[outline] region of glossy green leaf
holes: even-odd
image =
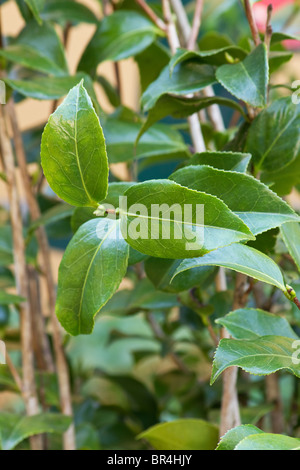
[[[184,260],[175,272],[174,277],[187,270],[203,266],[221,266],[247,275],[263,282],[276,286],[284,292],[286,291],[285,285],[281,271],[275,262],[269,257],[259,251],[245,245],[239,244],[233,244],[208,253],[201,257]]]
[[[63,327],[72,335],[85,334],[91,333],[93,329],[95,316],[117,289],[127,270],[129,247],[120,234],[119,229],[119,221],[107,219],[92,219],[79,228],[65,251],[59,270],[58,288],[56,310],[57,316]]]
[[[143,93],[151,83],[158,78],[163,68],[169,63],[170,59],[170,53],[169,49],[160,43],[161,42],[156,41],[139,54],[135,56],[135,60],[137,63],[139,69],[141,89]]]
[[[297,158],[283,168],[281,168],[277,171],[269,171],[263,172],[261,176],[261,180],[280,196],[283,196],[290,193],[294,186],[300,185],[300,154]]]
[[[204,282],[208,280],[215,272],[215,268],[211,267],[201,267],[184,272],[175,277],[171,283],[173,275],[180,264],[182,260],[174,260],[150,257],[145,262],[145,270],[148,277],[157,289],[169,292],[179,292],[190,289],[196,286],[200,286]]]
[[[199,153],[194,154],[192,158],[187,162],[187,165],[209,165],[215,168],[223,170],[232,171],[243,173],[247,171],[248,166],[251,159],[251,155],[246,153],[232,152],[224,152],[209,151],[205,152]]]
[[[54,21],[59,23],[64,22],[88,23],[93,24],[98,22],[98,20],[92,11],[86,6],[82,4],[75,0],[47,0],[47,1],[43,9],[40,13],[41,18],[47,21]]]
[[[244,340],[254,340],[260,337],[269,335],[278,336],[283,336],[288,338],[299,339],[295,332],[294,332],[285,318],[269,313],[259,309],[249,308],[242,308],[234,311],[221,318],[217,319],[215,322],[225,327],[233,338]]]
[[[183,49],[178,49],[172,58],[170,62],[170,71],[172,72],[175,66],[180,63],[193,59],[199,63],[203,63],[220,66],[221,65],[228,64],[228,55],[233,60],[237,59],[242,60],[247,56],[247,52],[241,48],[237,46],[231,45],[214,49],[195,51],[190,51]]]
[[[35,230],[41,226],[46,226],[52,223],[55,223],[68,217],[71,217],[74,211],[74,207],[67,204],[62,203],[54,206],[47,210],[36,220],[30,225],[29,230],[30,232]]]
[[[300,450],[300,439],[298,439],[282,435],[267,433],[257,434],[246,437],[235,447],[235,450],[263,450],[267,451],[276,450]]]
[[[173,259],[197,256],[218,248],[242,240],[253,239],[253,236],[246,225],[228,209],[226,205],[216,197],[188,189],[168,180],[153,180],[144,183],[138,184],[128,189],[125,194],[127,199],[121,209],[121,229],[124,237],[132,247],[141,252],[153,256]],[[204,208],[204,226],[201,215]]]
[[[8,60],[33,70],[56,76],[68,75],[68,68],[62,44],[53,26],[47,22],[42,25],[38,25],[36,21],[32,19],[21,32],[14,44],[10,45],[4,49],[0,49],[0,55]]]
[[[118,61],[136,55],[148,47],[155,39],[160,32],[154,24],[150,20],[136,12],[127,10],[128,11],[118,11],[102,19],[93,37],[87,47],[79,63],[78,69],[93,74],[98,64],[108,60]]]
[[[4,305],[17,304],[24,302],[26,299],[17,295],[11,294],[4,291],[0,290],[0,305]]]
[[[138,438],[147,440],[155,449],[160,450],[213,450],[216,446],[218,439],[218,429],[215,425],[199,419],[181,419],[175,421],[159,424],[139,434]]]
[[[231,339],[222,339],[216,351],[213,364],[211,383],[214,383],[221,373],[229,367],[234,366],[240,367],[247,372],[257,375],[268,375],[282,369],[287,369],[295,375],[300,378],[300,364],[292,358],[295,351],[295,339],[278,336],[267,335],[256,339],[252,341],[248,341]]]
[[[285,244],[287,247],[289,252],[297,266],[300,271],[300,227],[299,223],[288,223],[281,226],[281,233],[283,237]]]
[[[45,4],[45,0],[25,0],[26,3],[32,12],[38,24],[42,24],[42,20],[40,16],[40,12],[41,12]]]
[[[33,416],[21,416],[16,414],[1,412],[0,415],[0,439],[2,450],[12,450],[21,442],[25,439],[36,434],[49,433],[55,433],[60,434],[67,430],[71,422],[71,418],[57,413],[55,414],[45,413]]]
[[[163,156],[180,158],[189,156],[188,148],[179,132],[164,124],[158,124],[154,126],[146,132],[135,147],[136,139],[142,125],[138,123],[114,119],[108,119],[103,128],[106,141],[107,151],[110,163],[115,163],[132,160],[136,158],[162,157]]]
[[[97,75],[97,81],[100,85],[101,87],[104,91],[109,101],[112,106],[117,107],[121,105],[119,93],[116,87],[113,86],[107,78],[101,75]]]
[[[221,439],[216,449],[217,450],[234,450],[238,443],[248,436],[252,436],[256,434],[263,434],[263,431],[256,427],[257,426],[246,424],[248,425],[241,425],[229,430]]]
[[[157,79],[151,83],[142,96],[141,103],[145,111],[146,111],[152,108],[160,97],[168,93],[174,95],[186,95],[190,93],[195,93],[208,86],[213,84],[216,80],[214,67],[207,65],[198,64],[193,61],[188,61],[183,64],[176,66],[171,76],[169,66],[165,67]]]
[[[236,64],[224,65],[218,68],[216,74],[217,79],[232,95],[254,107],[264,107],[267,102],[267,87],[269,75],[268,70],[268,66],[267,49],[265,44],[260,44],[255,48],[253,52],[242,61]]]
[[[298,132],[300,124],[300,104],[297,105],[293,103],[290,97],[284,97],[275,101],[257,116],[250,127],[247,138],[246,145],[246,151],[252,154],[253,160],[256,170],[273,171],[282,169],[293,161],[298,157],[300,158],[299,137]]]
[[[208,166],[198,166],[193,165],[180,169],[172,174],[170,178],[183,186],[213,195],[224,201],[227,206],[241,218],[251,231],[255,235],[279,226],[289,221],[299,220],[299,216],[291,209],[291,207],[257,179],[249,175],[235,172],[219,170]]]
[[[246,118],[243,108],[235,101],[217,96],[211,97],[181,97],[167,94],[160,97],[156,102],[154,107],[150,109],[146,120],[139,134],[138,140],[144,132],[156,122],[168,116],[180,119],[185,118],[193,114],[214,104],[217,104],[221,106],[226,106],[234,109],[238,111]]]
[[[43,134],[41,148],[41,160],[44,172],[50,186],[56,194],[70,204],[77,206],[96,206],[106,197],[108,181],[108,166],[104,138],[98,117],[95,112],[90,99],[81,82],[71,90],[64,101],[50,117]]]

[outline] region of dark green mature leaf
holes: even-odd
[[[234,152],[212,151],[205,152],[199,153],[194,154],[192,158],[187,162],[187,165],[209,165],[215,168],[223,170],[232,171],[243,173],[247,171],[248,166],[251,159],[251,155],[247,153]]]
[[[135,148],[135,142],[141,127],[140,123],[126,121],[115,119],[108,119],[103,128],[106,141],[107,151],[110,163],[117,163],[123,161],[129,161],[135,158],[139,158],[160,157],[164,156],[180,158],[189,157],[189,151],[180,133],[164,124],[158,124],[154,126],[145,133]]]
[[[175,277],[171,283],[173,275],[180,264],[182,260],[174,260],[150,257],[145,262],[145,270],[148,277],[157,289],[169,292],[179,292],[190,289],[196,286],[200,286],[203,282],[207,281],[209,277],[211,277],[215,271],[215,267],[201,267],[184,272]]]
[[[238,111],[247,119],[243,109],[236,101],[216,96],[212,97],[191,97],[193,98],[175,96],[167,94],[160,97],[155,104],[155,106],[149,111],[147,119],[140,132],[137,141],[145,131],[156,122],[168,116],[181,119],[189,116],[216,103],[221,106],[228,106]]]
[[[282,369],[287,369],[299,378],[300,376],[300,364],[292,358],[295,351],[295,339],[278,336],[267,335],[256,339],[252,341],[237,340],[231,339],[222,339],[220,342],[214,358],[211,383],[214,383],[221,373],[229,367],[234,366],[240,367],[247,372],[257,375],[268,375]]]
[[[102,19],[92,39],[86,49],[80,61],[78,68],[80,70],[93,74],[98,64],[105,61],[110,60],[118,61],[136,55],[145,49],[153,42],[160,31],[149,19],[133,11],[118,11],[113,14]]]
[[[288,250],[300,272],[300,227],[299,223],[288,223],[281,226],[281,233],[283,237],[286,246],[287,246]]]
[[[190,93],[195,93],[208,86],[213,84],[216,80],[214,67],[208,65],[198,64],[193,61],[188,61],[183,64],[177,65],[171,76],[169,66],[166,66],[156,80],[152,82],[143,94],[141,100],[141,104],[146,111],[152,108],[160,97],[165,94],[182,95],[186,95]]]
[[[36,230],[39,226],[46,226],[52,223],[54,223],[64,219],[71,216],[74,212],[74,207],[63,203],[61,203],[54,206],[47,210],[36,220],[31,224],[29,228],[29,232]]]
[[[97,81],[100,85],[104,91],[110,103],[113,107],[117,107],[121,105],[120,96],[118,91],[117,88],[113,86],[107,78],[101,75],[97,75]]]
[[[12,235],[10,226],[0,226],[0,266],[7,266],[13,263],[13,254],[12,239]]]
[[[285,318],[269,313],[259,309],[247,308],[243,308],[234,311],[221,318],[217,319],[216,323],[226,327],[230,334],[232,336],[237,339],[246,340],[254,340],[260,337],[269,335],[278,336],[282,336],[294,339],[299,339],[295,332],[294,332]]]
[[[164,46],[157,41],[156,41],[143,51],[134,57],[139,69],[141,87],[141,91],[144,92],[149,85],[155,80],[156,80],[164,67],[169,63],[170,59],[170,51]]]
[[[182,262],[175,272],[174,277],[187,270],[196,268],[202,266],[221,266],[242,273],[266,283],[276,286],[284,292],[287,290],[280,270],[276,263],[270,258],[264,254],[248,246],[237,243],[229,246],[224,247],[206,254],[204,256],[192,259],[187,259]]]
[[[203,63],[220,66],[229,63],[228,56],[230,56],[233,60],[237,59],[242,60],[247,56],[247,52],[243,49],[237,46],[232,45],[228,45],[215,49],[204,50],[198,51],[190,51],[183,49],[178,49],[172,58],[170,62],[170,71],[172,72],[175,66],[180,63],[193,59],[199,63]]]
[[[87,334],[92,332],[94,324],[94,317],[116,291],[126,272],[128,261],[129,247],[122,237],[119,230],[119,221],[107,219],[92,219],[79,228],[65,251],[59,270],[58,289],[56,311],[57,316],[63,327],[72,335]]]
[[[56,413],[45,413],[33,416],[22,416],[15,414],[2,412],[0,415],[0,443],[3,450],[11,450],[17,446],[23,440],[33,435],[44,433],[55,433],[60,434],[67,430],[70,425],[72,420],[70,417]]]
[[[272,172],[283,168],[300,157],[299,137],[300,117],[300,106],[293,103],[290,97],[284,97],[274,102],[257,116],[250,127],[247,138],[246,145],[246,151],[252,154],[254,166],[257,172],[261,170]]]
[[[41,160],[44,172],[49,184],[56,194],[70,204],[77,206],[90,206],[97,207],[99,202],[105,198],[107,192],[108,178],[108,165],[104,138],[98,117],[95,112],[90,99],[81,82],[71,90],[64,101],[50,117],[43,134],[41,148]]]
[[[228,431],[221,439],[216,449],[217,450],[234,450],[237,445],[245,438],[248,436],[252,436],[256,434],[263,434],[263,431],[256,427],[257,426],[246,424],[248,425],[241,425],[234,428]]]
[[[254,235],[258,234],[273,228],[277,227],[286,222],[299,220],[299,216],[280,198],[262,183],[252,176],[240,173],[216,169],[208,166],[198,166],[192,165],[178,170],[169,177],[171,179],[182,185],[192,189],[214,195],[225,202],[226,205],[242,219]]]
[[[261,178],[263,182],[271,187],[271,189],[281,196],[288,194],[292,191],[293,187],[300,184],[300,155],[289,164],[283,168],[281,168],[277,171],[268,171],[262,173]]]
[[[89,23],[93,24],[98,22],[98,20],[92,11],[85,5],[80,3],[75,0],[47,0],[46,4],[43,9],[40,13],[41,18],[47,21],[54,21],[59,23],[64,22],[68,22]]]
[[[257,434],[248,436],[243,439],[235,448],[235,450],[264,450],[268,451],[273,450],[300,450],[300,439],[298,439],[282,435],[267,433]]]
[[[268,70],[268,64],[267,49],[265,44],[260,44],[243,61],[236,64],[224,65],[218,68],[216,74],[217,79],[232,95],[255,107],[264,107],[267,102],[267,87],[269,75]]]
[[[0,290],[0,305],[4,305],[17,304],[24,302],[26,299],[17,295],[11,294],[4,291]]]
[[[168,180],[153,180],[133,186],[126,191],[125,195],[127,199],[120,211],[122,233],[124,237],[132,247],[143,253],[158,257],[174,259],[196,256],[232,243],[247,239],[252,239],[253,236],[246,225],[228,209],[226,205],[216,197],[188,189]],[[204,207],[204,222],[202,218],[202,211]]]
[[[215,448],[218,441],[218,429],[215,425],[199,419],[182,419],[174,421],[159,424],[139,434],[138,439],[146,439],[156,450],[212,450]]]
[[[26,3],[32,12],[38,24],[42,24],[42,20],[40,16],[40,12],[41,12],[45,4],[45,0],[25,0]]]
[[[53,26],[49,22],[39,26],[36,21],[32,19],[21,32],[14,44],[10,45],[4,49],[0,49],[0,55],[8,60],[21,65],[30,69],[35,70],[56,76],[68,75],[68,68],[62,44]]]

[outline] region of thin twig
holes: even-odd
[[[138,5],[139,3],[139,5],[150,19],[155,23],[158,28],[165,32],[166,32],[167,28],[167,26],[161,18],[159,18],[149,5],[143,0],[135,0]]]
[[[187,43],[187,49],[190,50],[194,50],[199,32],[199,31],[201,24],[201,20],[204,0],[196,0],[196,4],[195,9],[192,26],[191,32]]]
[[[267,16],[266,29],[264,41],[266,45],[269,54],[270,47],[270,44],[273,31],[272,29],[271,20],[272,16],[273,8],[272,4],[269,4],[267,10]]]
[[[19,374],[17,370],[14,365],[14,364],[9,355],[7,351],[6,354],[5,358],[6,362],[6,366],[7,365],[16,384],[20,392],[22,393],[22,379]]]
[[[252,6],[250,0],[244,0],[246,16],[249,24],[254,43],[257,47],[261,42],[261,41],[256,22],[254,16]]]

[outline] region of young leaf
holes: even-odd
[[[235,447],[235,450],[262,450],[266,451],[277,450],[300,450],[300,439],[298,439],[282,435],[267,433],[257,434],[246,437]]]
[[[61,414],[47,413],[31,416],[21,416],[16,414],[1,412],[0,415],[0,444],[3,450],[13,450],[20,442],[29,437],[37,434],[48,433],[55,433],[60,434],[67,430],[71,423],[71,418]]]
[[[255,107],[264,107],[267,102],[267,88],[269,75],[268,70],[268,64],[267,49],[265,44],[260,44],[241,62],[229,65],[224,65],[218,68],[216,74],[217,79],[232,95]]]
[[[132,247],[141,252],[153,256],[174,259],[189,257],[193,257],[232,243],[247,239],[253,239],[253,236],[246,225],[228,209],[226,205],[216,197],[188,189],[168,180],[154,180],[132,186],[126,192],[126,207],[121,207],[121,229],[124,237]],[[204,211],[204,220],[202,220],[201,213],[202,207]]]
[[[74,335],[91,333],[94,325],[94,317],[116,291],[127,270],[129,247],[120,234],[118,221],[107,219],[92,219],[79,228],[65,251],[59,270],[58,288],[56,310],[57,317],[68,333]]]
[[[251,125],[247,136],[246,147],[246,151],[252,154],[254,166],[257,172],[261,170],[273,172],[283,168],[300,156],[299,137],[298,132],[300,124],[300,104],[294,104],[290,97],[284,97],[275,101],[255,118]]]
[[[286,246],[295,263],[300,271],[300,227],[299,223],[288,223],[281,226],[281,233]]]
[[[205,50],[195,51],[188,51],[184,49],[178,49],[172,58],[170,62],[170,70],[172,74],[174,67],[178,64],[192,59],[196,62],[200,63],[204,63],[214,65],[221,65],[228,64],[228,55],[235,59],[243,60],[247,56],[247,52],[243,49],[237,46],[230,45],[216,49]]]
[[[96,68],[99,63],[109,60],[118,61],[136,55],[148,47],[155,39],[158,34],[161,34],[160,30],[147,18],[134,11],[125,10],[123,11],[118,11],[102,19],[93,37],[87,47],[79,63],[78,70],[87,72],[93,75]]]
[[[199,419],[182,419],[174,421],[158,424],[138,435],[138,439],[146,439],[156,450],[213,450],[216,446],[218,439],[218,428],[214,425]]]
[[[141,103],[145,111],[146,111],[152,108],[160,97],[167,93],[175,95],[185,95],[197,92],[209,85],[211,85],[216,81],[215,76],[215,69],[211,66],[198,64],[192,61],[189,61],[175,67],[175,68],[171,76],[170,73],[169,66],[165,67],[157,79],[151,83],[142,96]]]
[[[100,124],[89,97],[81,82],[71,90],[64,101],[50,117],[43,133],[41,147],[41,160],[44,172],[50,186],[56,194],[70,204],[77,206],[96,206],[106,197],[108,182],[108,165],[104,137]]]
[[[257,250],[238,243],[221,248],[198,258],[184,260],[177,269],[173,277],[187,270],[196,268],[202,266],[220,266],[237,271],[266,283],[276,286],[284,292],[286,292],[286,289],[282,274],[276,263],[270,258]]]
[[[235,339],[248,340],[254,340],[260,337],[269,335],[278,336],[283,336],[288,338],[299,339],[295,332],[294,332],[285,318],[269,313],[259,309],[247,308],[243,308],[234,311],[221,318],[217,319],[216,323],[224,326]]]
[[[227,367],[235,366],[239,367],[248,372],[257,375],[268,375],[282,369],[287,369],[295,375],[300,378],[300,364],[293,360],[294,347],[295,339],[278,336],[267,335],[256,339],[252,341],[237,340],[231,339],[222,339],[220,342],[215,354],[211,380],[211,385]]]
[[[247,436],[251,436],[255,434],[263,434],[263,431],[256,427],[257,426],[246,424],[248,425],[241,425],[229,430],[221,439],[216,449],[217,450],[234,450],[237,445],[241,441]]]
[[[180,184],[192,189],[214,195],[225,202],[228,207],[240,217],[255,235],[279,226],[289,221],[299,220],[299,216],[280,198],[262,183],[252,176],[240,173],[220,170],[206,166],[195,166],[191,165],[181,169],[172,174],[170,178]]]
[[[194,154],[192,158],[187,162],[187,165],[208,165],[218,169],[243,173],[247,171],[248,166],[251,159],[251,155],[246,153],[234,152],[225,152],[208,151],[206,152],[198,153]]]

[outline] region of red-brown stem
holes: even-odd
[[[273,9],[272,4],[268,5],[267,14],[266,30],[265,35],[264,41],[267,47],[268,52],[269,52],[271,39],[273,31],[272,28],[271,21]]]
[[[138,5],[139,3],[139,5],[150,19],[155,23],[158,28],[165,32],[166,32],[167,28],[167,27],[163,20],[156,15],[156,14],[148,4],[143,0],[135,0]]]
[[[188,40],[187,47],[188,50],[194,50],[199,32],[199,31],[201,24],[201,20],[204,0],[196,0],[195,10],[193,20],[191,32]]]
[[[256,22],[253,14],[253,10],[251,5],[250,0],[244,0],[246,16],[249,24],[254,43],[257,47],[261,42],[261,41]]]

